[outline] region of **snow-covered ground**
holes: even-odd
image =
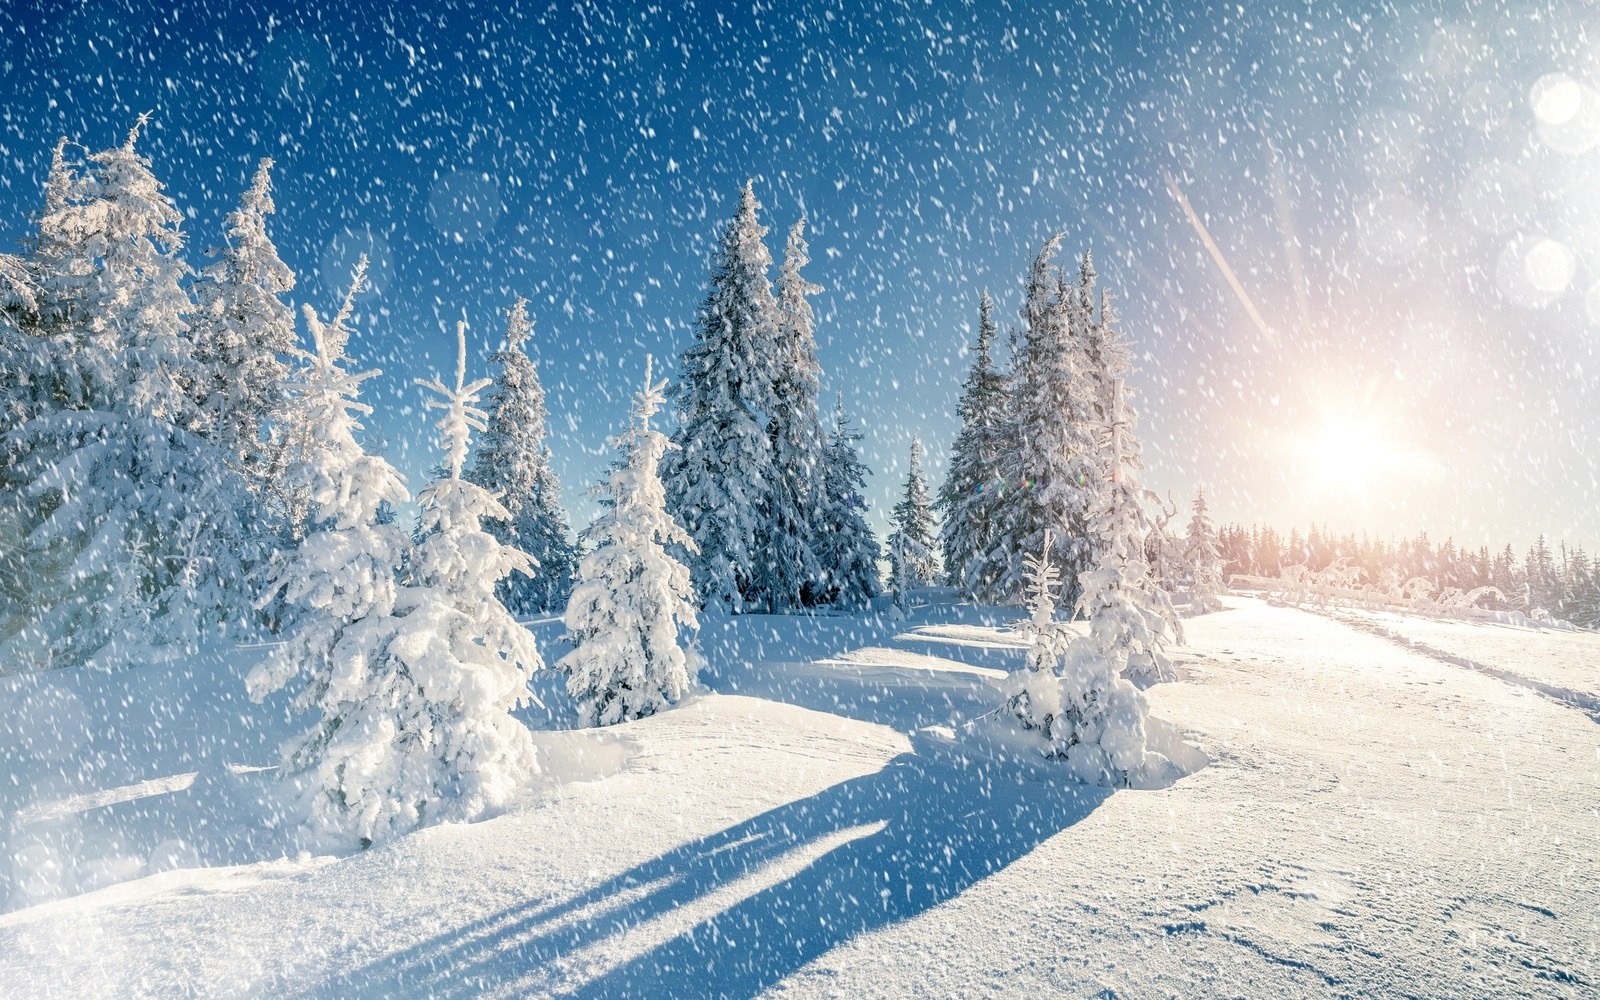
[[[1326,613],[1445,661],[1456,660],[1585,708],[1600,722],[1600,656],[1595,633],[1565,631],[1536,627],[1417,617],[1357,609],[1335,608]]]
[[[675,711],[606,731],[542,731],[545,778],[526,808],[479,824],[436,827],[350,857],[285,856],[287,833],[266,828],[273,748],[286,729],[281,702],[250,706],[238,681],[253,653],[111,675],[69,672],[0,681],[0,897],[0,996],[211,995],[986,995],[1593,995],[1600,980],[1600,727],[1580,706],[1516,681],[1524,676],[1564,691],[1593,691],[1600,636],[1399,618],[1351,623],[1235,597],[1227,610],[1188,622],[1181,681],[1150,690],[1154,738],[1195,772],[1162,791],[1109,791],[1067,784],[1049,763],[1014,759],[989,731],[996,681],[1024,655],[1004,613],[938,603],[897,624],[867,617],[712,620],[703,637],[708,691]],[[1409,649],[1374,626],[1428,647]]]

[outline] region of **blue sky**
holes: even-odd
[[[1012,321],[1028,256],[1054,228],[1094,252],[1141,357],[1136,381],[1150,485],[1183,496],[1204,483],[1219,517],[1523,545],[1538,533],[1600,543],[1600,96],[1600,18],[1576,3],[1529,4],[937,4],[617,5],[613,8],[457,3],[426,13],[337,4],[293,12],[226,4],[25,3],[0,10],[0,242],[22,236],[58,134],[98,149],[119,141],[138,111],[155,112],[142,146],[189,219],[190,259],[198,265],[260,155],[275,156],[279,212],[271,232],[301,281],[294,298],[331,310],[358,251],[377,261],[352,353],[383,370],[373,434],[418,488],[432,462],[413,379],[448,367],[455,319],[467,319],[483,365],[516,293],[530,297],[559,470],[577,521],[648,351],[675,367],[702,295],[710,248],[747,176],[755,180],[775,257],[791,220],[809,217],[824,384],[864,427],[878,513],[896,490],[910,438],[922,436],[939,477],[982,287]],[[1255,323],[1162,180],[1172,175],[1261,316]]]

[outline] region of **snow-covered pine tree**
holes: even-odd
[[[444,412],[437,424],[444,461],[441,476],[418,493],[423,539],[415,548],[409,568],[412,582],[398,601],[404,613],[386,650],[395,670],[411,680],[394,688],[400,744],[414,740],[414,752],[403,755],[395,819],[408,821],[413,811],[424,822],[475,819],[509,804],[538,770],[530,732],[510,713],[533,700],[527,681],[543,664],[532,636],[497,597],[498,582],[512,571],[530,576],[535,570],[530,556],[497,540],[485,527],[486,520],[509,521],[509,513],[486,489],[463,478],[472,431],[484,431],[488,416],[477,404],[490,378],[466,383],[466,323],[457,324],[457,368],[453,387],[436,379],[417,382],[437,396],[426,405]]]
[[[45,343],[31,328],[37,311],[37,290],[25,260],[0,253],[0,625],[15,617],[30,592],[26,581],[28,568],[21,527],[29,521],[31,504],[18,495],[10,475],[11,460],[4,444],[11,439],[13,430],[37,414],[42,381],[46,382]]]
[[[530,700],[528,674],[542,665],[532,639],[494,595],[499,578],[511,571],[531,572],[529,557],[496,541],[483,527],[484,518],[505,518],[505,511],[486,490],[461,478],[473,429],[482,429],[486,416],[476,402],[489,380],[465,383],[465,324],[459,325],[456,383],[421,382],[440,397],[427,405],[445,412],[437,424],[445,457],[442,475],[419,494],[425,540],[410,553],[410,585],[396,589],[393,578],[409,545],[403,530],[377,523],[381,504],[406,498],[392,467],[353,446],[355,391],[361,379],[324,360],[325,386],[317,392],[338,429],[334,443],[347,461],[331,461],[312,507],[323,529],[309,533],[278,585],[316,613],[294,639],[300,651],[274,657],[249,677],[253,697],[285,685],[302,662],[313,663],[312,678],[296,701],[322,716],[312,730],[285,748],[290,769],[307,775],[310,827],[317,833],[372,843],[435,822],[474,819],[509,804],[537,771],[531,735],[510,713]],[[329,483],[351,488],[346,496],[325,488]],[[336,338],[318,337],[319,354]]]
[[[204,422],[190,391],[200,378],[187,319],[193,305],[182,284],[189,272],[181,257],[181,216],[134,145],[146,118],[142,116],[123,145],[92,155],[86,176],[52,174],[39,240],[40,303],[53,382],[49,405],[7,435],[8,474],[33,514],[22,541],[35,574],[29,600],[4,649],[13,664],[115,663],[137,650],[194,640],[203,628],[233,619],[240,611],[240,584],[257,551],[245,526],[246,490],[222,453],[203,436]]]
[[[840,400],[836,405],[835,426],[825,453],[822,480],[823,507],[815,550],[824,576],[823,600],[843,608],[854,609],[865,607],[879,592],[879,543],[866,518],[865,480],[868,472],[859,455],[857,445],[860,436],[849,425]]]
[[[266,229],[267,217],[275,211],[271,188],[272,159],[263,157],[237,208],[225,217],[225,246],[212,252],[217,259],[203,271],[193,286],[197,307],[191,321],[201,379],[192,387],[209,436],[241,473],[257,503],[270,513],[284,518],[284,506],[271,481],[281,473],[283,446],[264,437],[269,425],[281,439],[284,425],[304,422],[288,416],[283,385],[289,371],[286,360],[296,343],[293,309],[282,297],[294,287],[295,275],[282,260]]]
[[[779,275],[776,305],[777,354],[768,425],[772,467],[757,555],[753,595],[770,612],[784,612],[818,601],[823,584],[814,545],[818,535],[821,501],[819,486],[825,442],[818,411],[820,373],[814,335],[814,316],[808,297],[823,291],[801,273],[809,262],[803,217],[791,226]]]
[[[500,582],[501,600],[518,617],[558,609],[572,590],[578,554],[560,498],[560,488],[547,442],[547,411],[536,367],[523,348],[532,331],[525,298],[519,297],[508,315],[505,347],[491,358],[497,368],[489,398],[487,428],[480,442],[469,480],[497,495],[510,516],[509,522],[490,521],[489,531],[499,540],[533,557],[539,571],[531,577],[513,576]]]
[[[0,255],[0,638],[9,634],[25,622],[27,609],[33,604],[42,570],[39,553],[24,543],[40,515],[39,504],[24,494],[26,482],[17,466],[29,443],[17,431],[31,420],[62,405],[64,374],[72,368],[53,363],[64,352],[50,337],[62,328],[43,309],[52,298],[45,295],[39,275],[55,270],[47,267],[46,247],[56,253],[51,237],[58,236],[45,222],[57,217],[77,188],[77,174],[65,155],[70,141],[63,136],[56,145],[45,187],[45,207],[33,219],[39,228],[24,241],[29,253],[25,258]],[[67,243],[65,232],[59,233],[59,243]]]
[[[928,490],[922,467],[922,452],[920,440],[914,440],[911,446],[907,476],[900,500],[892,511],[891,522],[894,528],[889,538],[890,579],[898,599],[903,600],[907,591],[931,585],[937,578],[939,569],[936,547],[937,534]]]
[[[665,381],[654,383],[651,359],[647,358],[645,387],[635,398],[630,428],[611,442],[619,455],[604,488],[610,503],[588,531],[596,546],[580,563],[579,578],[564,616],[573,648],[556,666],[568,675],[568,692],[576,699],[582,726],[608,725],[652,715],[682,698],[693,681],[696,668],[679,641],[680,630],[698,627],[688,569],[669,552],[669,545],[693,551],[693,540],[668,516],[657,465],[674,445],[649,423],[664,399]]]
[[[62,136],[53,149],[52,160],[45,184],[43,209],[34,218],[36,229],[25,241],[27,267],[37,282],[37,309],[33,331],[43,337],[69,334],[75,304],[84,291],[83,286],[94,274],[94,264],[84,240],[78,212],[70,210],[89,196],[89,180],[83,176],[82,164],[69,159],[69,147],[76,145]],[[47,392],[68,399],[77,398],[68,377],[73,368],[53,374]]]
[[[953,446],[949,471],[940,489],[937,503],[942,523],[940,540],[947,581],[971,597],[987,601],[996,599],[995,586],[1007,568],[1010,554],[997,549],[997,498],[1004,485],[1000,461],[1007,448],[1001,436],[1006,425],[1007,394],[1005,380],[992,358],[996,331],[989,294],[981,293],[978,330],[973,361],[957,408],[963,424]]]
[[[668,455],[663,468],[668,509],[697,545],[686,559],[701,607],[739,612],[747,606],[758,560],[756,547],[773,478],[767,422],[777,361],[776,308],[768,277],[772,260],[762,240],[767,231],[757,219],[760,206],[748,181],[741,194],[739,209],[727,227],[715,253],[708,293],[697,318],[694,343],[683,353],[681,379],[673,391],[680,422],[672,441],[679,447]]]
[[[37,413],[45,374],[45,343],[35,330],[39,298],[37,286],[26,259],[0,253],[0,442],[15,428]],[[0,492],[5,489],[8,463],[4,452],[0,452]]]
[[[1052,723],[1061,710],[1058,668],[1061,655],[1075,636],[1056,619],[1056,591],[1060,583],[1060,571],[1051,561],[1051,533],[1047,532],[1041,552],[1025,554],[1023,560],[1029,619],[1021,626],[1030,643],[1023,670],[1012,673],[1004,687],[1004,710],[1025,729],[1040,732],[1049,743]]]
[[[1080,637],[1056,619],[1055,589],[1060,579],[1058,568],[1051,563],[1051,539],[1047,530],[1039,555],[1024,556],[1030,618],[1025,629],[1031,640],[1024,667],[1011,673],[1002,684],[1003,710],[1024,729],[1040,737],[1044,756],[1064,760],[1074,777],[1085,783],[1119,788],[1162,773],[1164,760],[1148,752],[1144,725],[1147,708],[1143,696],[1123,675],[1123,658],[1118,650],[1103,651],[1093,639]]]
[[[1144,685],[1173,680],[1177,676],[1165,648],[1169,641],[1181,641],[1176,615],[1166,592],[1154,584],[1143,546],[1151,528],[1143,508],[1147,495],[1137,480],[1140,461],[1131,408],[1125,404],[1123,382],[1117,378],[1110,384],[1110,395],[1100,429],[1100,441],[1108,482],[1102,485],[1090,513],[1090,533],[1098,561],[1094,568],[1081,573],[1081,593],[1076,606],[1090,621],[1090,637],[1101,660],[1115,660],[1129,679]]]
[[[256,702],[302,678],[292,703],[295,711],[316,713],[314,725],[283,744],[284,774],[306,781],[308,823],[319,832],[375,839],[382,806],[370,789],[390,750],[379,741],[394,733],[376,726],[368,707],[375,689],[388,682],[372,641],[389,625],[397,596],[397,576],[410,544],[405,530],[382,519],[384,508],[410,499],[399,474],[382,456],[366,454],[356,437],[372,407],[359,401],[361,385],[380,371],[350,372],[346,352],[354,298],[363,285],[366,259],[361,258],[341,307],[325,325],[310,305],[303,307],[313,349],[290,351],[303,363],[286,384],[305,430],[300,445],[283,471],[284,483],[306,498],[306,523],[299,544],[281,554],[273,580],[257,602],[263,607],[281,598],[298,609],[290,637],[247,676],[247,689]]]
[[[1079,294],[1072,289],[1055,261],[1064,237],[1058,233],[1047,241],[1031,265],[1024,309],[1022,339],[1011,372],[1009,418],[1002,434],[1008,443],[1004,480],[1015,487],[1002,493],[998,502],[999,546],[1009,559],[996,588],[1003,599],[1013,599],[1022,592],[1022,554],[1040,552],[1045,531],[1050,529],[1056,547],[1051,560],[1066,573],[1068,591],[1076,593],[1077,576],[1089,563],[1087,516],[1099,476],[1091,429],[1094,412],[1093,385],[1085,357]]]
[[[1223,573],[1223,563],[1217,547],[1216,531],[1209,517],[1203,487],[1197,491],[1193,504],[1193,514],[1189,523],[1185,545],[1185,559],[1190,569],[1190,590],[1191,604],[1196,612],[1201,613],[1222,610],[1219,594],[1226,591]]]

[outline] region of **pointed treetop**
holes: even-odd
[[[779,281],[779,294],[789,310],[805,310],[809,318],[809,308],[804,301],[805,296],[818,294],[825,289],[802,276],[801,271],[810,263],[809,248],[805,236],[806,219],[802,216],[791,227],[789,231]]]
[[[143,128],[150,121],[153,111],[147,111],[140,114],[128,134],[124,147],[127,152],[133,152],[135,144]]]
[[[644,389],[635,395],[635,412],[640,419],[641,431],[648,432],[651,419],[665,401],[665,390],[668,380],[653,381],[653,356],[647,353]]]
[[[458,321],[457,326],[457,358],[455,383],[452,389],[436,377],[430,380],[417,379],[415,383],[441,397],[427,400],[426,408],[446,410],[437,425],[440,431],[440,442],[446,452],[451,480],[460,480],[469,448],[471,431],[484,431],[487,426],[487,414],[478,405],[480,393],[492,383],[491,379],[483,378],[470,383],[465,382],[466,360],[466,321]]]
[[[271,177],[271,170],[275,164],[275,160],[271,157],[262,157],[258,163],[247,198],[256,207],[262,211],[269,212],[274,211],[270,199]]]
[[[508,318],[506,338],[509,349],[516,351],[522,349],[522,344],[531,338],[534,322],[527,316],[527,298],[519,295],[514,304],[507,312]]]
[[[51,168],[52,173],[65,169],[65,150],[71,141],[66,135],[59,137],[53,149]]]
[[[845,414],[842,399],[842,391],[836,394],[835,418],[836,424],[836,430],[842,430],[845,419]]]
[[[66,207],[72,185],[72,179],[66,156],[66,149],[71,140],[65,136],[61,136],[55,146],[45,188],[45,212],[49,214],[59,211]]]
[[[365,287],[368,259],[366,255],[361,254],[353,270],[351,283],[334,318],[327,326],[326,336],[330,339],[326,346],[330,356],[336,359],[343,356],[349,335],[347,324],[353,312],[354,299]],[[319,340],[318,347],[320,352],[323,346],[317,329],[313,328],[313,335]]]
[[[1041,632],[1052,627],[1054,623],[1056,606],[1055,593],[1061,578],[1060,569],[1051,563],[1052,540],[1053,530],[1046,528],[1040,554],[1026,553],[1023,557],[1025,570],[1024,577],[1027,585],[1032,626]]]
[[[980,295],[980,309],[977,351],[984,364],[987,368],[991,359],[993,341],[997,333],[993,318],[993,301],[985,288]]]
[[[754,192],[753,179],[748,179],[741,191],[739,208],[736,217],[736,221],[742,219],[755,226],[763,235],[767,230],[758,224],[758,213],[762,206]]]

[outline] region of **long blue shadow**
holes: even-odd
[[[1110,792],[1062,781],[1058,771],[1017,761],[968,757],[939,741],[920,741],[919,752],[902,754],[873,774],[852,779],[672,850],[569,899],[529,901],[450,931],[320,985],[315,994],[470,996],[486,991],[573,992],[579,996],[741,997],[754,995],[821,955],[859,935],[921,914],[1012,863],[1091,812]],[[824,837],[881,822],[882,828],[829,850],[787,879],[752,894],[687,931],[588,982],[563,982],[554,964],[563,957],[663,916]]]

